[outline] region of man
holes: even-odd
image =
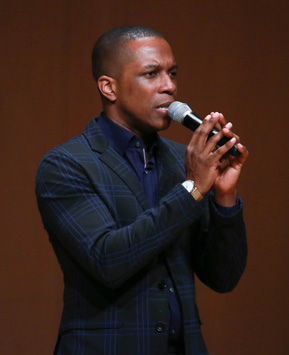
[[[236,286],[245,268],[247,251],[244,222],[242,216],[242,202],[236,191],[236,184],[242,167],[248,155],[246,148],[239,143],[239,138],[231,132],[231,126],[220,113],[211,113],[193,135],[188,147],[159,137],[157,132],[169,128],[170,122],[166,108],[175,100],[177,66],[170,46],[160,34],[146,27],[130,26],[111,30],[99,39],[94,48],[92,58],[93,72],[102,99],[103,113],[98,117],[92,119],[83,133],[47,153],[39,166],[36,183],[36,193],[42,218],[64,275],[64,307],[55,354],[117,354],[157,355],[170,353],[187,354],[206,354],[206,349],[200,330],[200,321],[195,301],[194,273],[209,287],[219,292],[228,292]],[[228,157],[225,153],[236,143],[241,154],[239,158]],[[223,147],[215,147],[223,134],[231,138]],[[221,131],[207,141],[208,134],[215,125]]]

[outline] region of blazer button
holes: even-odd
[[[161,280],[158,284],[158,286],[160,290],[164,290],[167,286],[165,281],[163,280]]]
[[[155,330],[158,332],[163,332],[165,328],[165,324],[161,322],[158,322],[155,326]]]

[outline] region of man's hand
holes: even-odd
[[[215,193],[215,199],[218,204],[225,206],[233,206],[236,201],[236,185],[240,174],[241,168],[245,162],[248,156],[248,151],[240,142],[239,137],[231,132],[232,124],[227,122],[222,114],[216,112],[206,116],[202,124],[194,133],[186,151],[185,167],[187,172],[187,179],[193,180],[200,193],[205,194],[213,185]],[[238,149],[241,154],[238,158],[225,153],[235,144],[237,144]],[[232,139],[221,147],[216,147],[218,142],[224,135]],[[220,131],[208,140],[208,135],[215,126]]]

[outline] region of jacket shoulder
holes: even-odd
[[[83,132],[71,138],[52,148],[46,152],[41,161],[45,160],[47,157],[57,155],[69,157],[73,160],[77,160],[77,157],[83,153],[91,150],[91,140],[96,138],[96,140],[100,139],[102,135],[96,123],[96,118],[92,118],[88,124],[85,128]]]

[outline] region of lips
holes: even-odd
[[[164,111],[166,111],[167,113],[169,105],[174,101],[168,101],[170,102],[166,102],[161,104],[157,106],[156,105],[156,109]]]

